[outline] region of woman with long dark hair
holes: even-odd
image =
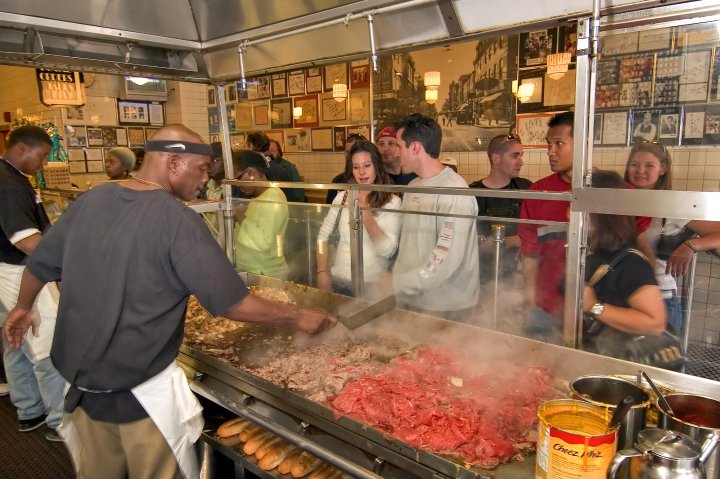
[[[634,216],[591,213],[589,217],[588,234],[588,245],[590,252],[587,257],[583,303],[583,311],[591,318],[602,323],[607,334],[592,337],[585,331],[585,346],[590,350],[621,357],[626,345],[622,341],[629,341],[632,335],[656,335],[665,331],[666,325],[665,307],[650,262],[636,247],[637,228]],[[617,173],[609,171],[595,171],[592,178],[592,187],[597,188],[626,188],[624,181]]]
[[[363,226],[363,269],[365,283],[373,283],[389,268],[391,259],[397,248],[401,223],[399,214],[381,209],[400,209],[401,201],[397,195],[387,192],[360,190],[359,197]],[[350,295],[351,275],[350,234],[348,208],[340,207],[347,204],[348,192],[344,191],[338,194],[333,201],[333,206],[324,220],[318,237],[317,266],[318,288],[333,291]],[[345,173],[349,183],[366,184],[392,184],[384,167],[379,151],[373,143],[365,140],[355,142],[351,149],[346,162]],[[339,240],[333,264],[329,264],[329,238],[335,231],[339,231]]]

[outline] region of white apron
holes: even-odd
[[[26,339],[31,361],[35,363],[49,356],[55,328],[59,299],[59,291],[55,283],[48,283],[43,288],[37,298],[33,309],[36,310],[36,319],[40,323],[36,325],[37,333],[34,337],[31,329],[27,332]],[[15,306],[25,265],[13,265],[6,263],[0,263],[0,301],[9,312]]]
[[[163,371],[132,389],[132,392],[141,404],[166,440],[171,448],[184,478],[189,479],[199,479],[199,469],[195,447],[195,443],[201,435],[204,423],[202,415],[202,408],[189,387],[183,372],[174,361]],[[77,466],[82,447],[73,422],[68,420],[68,415],[64,415],[63,422],[58,430],[65,442]]]

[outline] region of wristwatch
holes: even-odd
[[[602,303],[596,303],[590,308],[589,312],[593,317],[597,317],[601,315],[604,311],[606,306]]]

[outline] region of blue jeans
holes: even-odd
[[[679,297],[674,292],[672,298],[665,298],[664,300],[666,308],[667,323],[673,327],[675,334],[682,335],[683,319],[683,314],[682,305]]]
[[[528,312],[528,321],[525,327],[525,333],[528,338],[554,343],[560,343],[562,339],[562,320],[560,317],[545,311],[540,306]]]
[[[28,420],[47,414],[46,422],[47,426],[54,429],[60,425],[62,419],[63,409],[65,380],[54,367],[49,356],[34,364],[30,359],[31,355],[25,351],[26,345],[18,349],[11,349],[3,336],[3,361],[12,403],[17,409],[19,420]]]

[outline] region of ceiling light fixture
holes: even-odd
[[[341,103],[339,102],[344,102],[347,97],[348,91],[347,85],[344,83],[338,83],[337,78],[333,84],[333,88],[332,95],[335,101]]]
[[[140,86],[144,85],[150,82],[151,80],[150,78],[140,77],[134,77],[132,76],[127,78],[133,83]]]
[[[558,80],[562,78],[568,70],[568,66],[571,59],[571,52],[565,52],[563,53],[551,54],[547,55],[547,73],[549,77],[554,80]]]
[[[441,81],[441,75],[439,71],[429,71],[424,73],[424,78],[423,76],[424,83],[426,90],[436,90],[439,88]]]
[[[436,90],[426,90],[425,93],[425,98],[426,102],[430,104],[434,104],[438,99],[438,90],[434,89]]]

